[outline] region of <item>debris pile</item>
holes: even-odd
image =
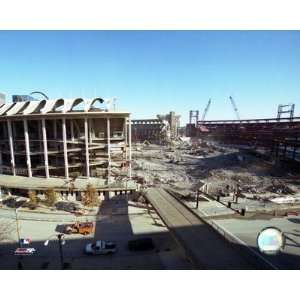
[[[133,154],[134,161],[133,166],[133,177],[145,188],[151,186],[162,186],[170,189],[180,198],[186,199],[195,197],[195,187],[199,182],[204,183],[207,187],[207,193],[213,196],[227,197],[230,202],[237,190],[243,203],[257,205],[264,204],[274,199],[284,196],[292,196],[295,200],[300,193],[300,178],[283,175],[282,170],[276,170],[273,165],[267,162],[247,151],[199,140],[181,139],[179,138],[174,140],[167,145],[140,144],[136,149]]]
[[[271,185],[266,188],[267,191],[278,194],[284,194],[286,195],[291,194],[295,194],[296,192],[296,190],[287,184],[284,183],[280,181],[273,181]]]

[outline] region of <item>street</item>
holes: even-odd
[[[186,261],[185,257],[171,236],[168,230],[154,212],[148,213],[147,209],[128,204],[127,212],[124,213],[125,200],[118,203],[119,211],[116,207],[116,202],[110,201],[114,209],[114,213],[94,216],[76,218],[72,215],[57,215],[33,212],[18,212],[20,238],[31,238],[32,244],[28,246],[36,248],[37,252],[31,256],[22,257],[22,263],[25,269],[39,269],[43,268],[54,269],[60,269],[59,245],[56,235],[59,228],[63,224],[71,223],[76,220],[85,221],[91,221],[95,222],[95,233],[85,236],[77,234],[65,235],[66,242],[63,246],[64,261],[70,264],[69,267],[73,269],[185,269],[190,268],[189,262]],[[15,214],[14,210],[6,210],[0,209],[1,222],[8,222],[12,228],[11,241],[2,241],[0,256],[0,269],[16,269],[20,258],[14,255],[14,250],[18,247]],[[117,253],[111,255],[97,256],[86,256],[83,251],[86,244],[98,239],[114,241],[117,245]],[[155,246],[154,250],[142,252],[132,252],[128,250],[127,244],[129,240],[145,236],[153,238]],[[44,246],[44,242],[48,239],[50,239],[48,246]]]

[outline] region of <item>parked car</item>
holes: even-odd
[[[76,222],[76,223],[68,225],[65,226],[65,228],[64,232],[67,234],[77,233],[85,235],[89,234],[93,232],[94,232],[94,223],[92,222],[85,222],[79,223],[81,222]]]
[[[91,255],[95,255],[112,254],[116,252],[117,248],[116,249],[116,245],[114,242],[108,241],[99,240],[93,243],[90,243],[85,246],[84,252],[87,254]]]
[[[2,204],[8,206],[6,207],[14,208],[18,208],[22,206],[28,202],[29,200],[27,198],[14,196],[9,196],[2,200]]]
[[[55,206],[57,210],[60,210],[72,213],[78,211],[82,209],[82,206],[79,204],[75,202],[59,201],[55,203]]]
[[[152,238],[139,238],[141,239],[130,240],[128,243],[128,249],[131,251],[145,251],[152,250],[155,248],[154,245]]]

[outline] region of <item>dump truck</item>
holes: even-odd
[[[65,226],[65,233],[67,234],[71,234],[73,233],[78,234],[76,233],[86,235],[94,232],[94,226],[93,222],[75,222],[77,223],[70,224]]]

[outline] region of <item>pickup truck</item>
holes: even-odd
[[[65,226],[65,230],[64,230],[66,234],[70,234],[74,233],[77,234],[77,233],[85,235],[89,234],[94,232],[94,226],[93,222],[85,222],[79,223],[81,222],[76,222],[76,223],[68,225]]]
[[[99,240],[94,243],[91,243],[87,244],[84,250],[85,254],[92,255],[98,255],[107,254],[111,254],[116,252],[116,245],[114,242]]]

